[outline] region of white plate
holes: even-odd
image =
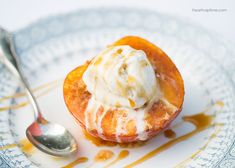
[[[51,168],[65,166],[80,157],[87,157],[89,161],[75,165],[79,167],[103,167],[115,160],[121,150],[129,150],[128,156],[112,165],[112,167],[124,167],[164,144],[172,142],[168,148],[141,163],[135,167],[173,167],[177,166],[186,167],[234,167],[235,163],[234,133],[235,119],[235,106],[234,83],[235,79],[234,54],[229,43],[221,39],[216,35],[200,28],[175,18],[150,11],[134,9],[104,8],[83,10],[70,14],[52,17],[37,22],[15,33],[14,38],[17,52],[22,62],[23,71],[37,98],[42,111],[48,120],[60,123],[70,130],[77,139],[79,146],[79,151],[76,156],[61,159],[52,157],[28,146],[21,142],[25,139],[25,129],[33,120],[32,110],[28,104],[23,104],[27,99],[23,96],[12,98],[5,97],[24,92],[19,86],[19,82],[8,72],[4,65],[0,64],[0,167],[44,167]],[[115,146],[104,146],[98,147],[85,138],[79,126],[67,110],[63,100],[62,88],[63,80],[68,72],[94,56],[111,43],[126,35],[137,35],[145,38],[153,42],[165,51],[177,65],[185,81],[186,92],[183,110],[171,126],[181,122],[183,116],[195,114],[208,109],[205,115],[214,114],[213,123],[223,123],[222,126],[211,126],[182,141],[177,142],[179,138],[195,129],[191,123],[185,122],[177,127],[172,128],[176,133],[176,138],[172,139],[166,138],[163,133],[152,139],[144,145],[134,148]],[[113,158],[103,162],[94,162],[94,156],[102,149],[111,150],[114,154]],[[223,102],[224,106],[215,103]]]

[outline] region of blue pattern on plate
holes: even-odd
[[[15,33],[14,38],[17,51],[20,57],[22,57],[22,53],[36,45],[63,34],[64,35],[68,33],[80,31],[89,31],[89,29],[99,28],[101,26],[105,23],[108,28],[127,27],[131,28],[139,26],[140,29],[146,29],[150,31],[156,30],[160,33],[163,33],[178,37],[180,40],[191,41],[192,45],[210,55],[214,60],[218,62],[218,66],[221,66],[231,78],[231,79],[235,84],[235,56],[232,44],[217,35],[192,24],[179,20],[176,18],[163,15],[151,11],[132,9],[120,9],[116,8],[110,9],[103,8],[101,9],[97,9],[83,10],[70,14],[52,17],[40,21],[30,26]],[[233,142],[224,156],[222,160],[218,162],[216,167],[228,168],[235,167],[235,140],[233,134]],[[14,158],[7,158],[4,154],[0,152],[0,167],[20,167],[21,161],[15,162],[10,162],[9,160]],[[3,122],[0,118],[0,124],[9,124],[8,120]],[[132,20],[132,22],[125,22],[124,18],[128,17],[128,20]],[[30,167],[30,164],[26,164],[21,167]],[[27,71],[27,65],[23,65],[24,70]],[[7,75],[3,78],[6,82]],[[213,50],[208,50],[208,48],[213,48]],[[15,155],[15,160],[19,155]],[[214,49],[213,46],[219,46]],[[179,29],[184,26],[183,30]],[[0,139],[1,141],[2,136],[0,134]],[[168,28],[164,30],[164,26]],[[196,37],[200,34],[200,38]],[[20,58],[24,60],[28,58]],[[12,88],[16,86],[8,86]],[[0,64],[0,69],[3,69]],[[0,90],[3,94],[4,91]],[[2,79],[1,82],[5,82]],[[11,133],[10,129],[8,133]]]

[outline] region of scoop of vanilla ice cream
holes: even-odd
[[[105,105],[113,107],[121,107],[132,108],[132,109],[144,107],[145,105],[153,99],[159,96],[159,85],[156,79],[154,71],[144,51],[135,49],[127,45],[120,46],[110,47],[105,50],[100,54],[93,59],[86,70],[83,75],[83,80],[86,85],[88,90],[96,100]]]

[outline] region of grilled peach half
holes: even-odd
[[[166,128],[181,111],[184,98],[184,83],[180,73],[175,65],[165,52],[150,42],[142,38],[134,36],[127,36],[117,41],[110,46],[115,46],[128,45],[137,50],[142,50],[144,51],[154,70],[155,76],[159,82],[161,92],[166,102],[160,99],[153,104],[146,114],[145,119],[144,119],[147,126],[144,131],[148,138],[148,139],[154,136]],[[91,122],[89,118],[85,119],[85,112],[89,101],[92,95],[87,91],[86,86],[82,78],[83,74],[86,70],[90,63],[91,62],[86,62],[86,63],[78,67],[69,73],[65,79],[63,89],[64,99],[68,109],[74,117],[84,129],[88,131],[92,135],[104,139],[104,140],[117,142],[117,136],[116,134],[118,121],[118,117],[126,111],[120,108],[112,108],[108,109],[100,122],[100,127],[103,129],[102,134],[99,133],[97,129],[87,129],[85,122]],[[136,122],[129,120],[125,126],[125,134],[119,135],[119,142],[125,143],[139,140],[136,130]],[[101,104],[95,117],[97,121],[104,111],[104,107]]]

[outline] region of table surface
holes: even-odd
[[[87,0],[83,1],[79,0],[59,0],[61,1],[53,0],[42,1],[40,0],[23,0],[19,1],[5,0],[0,0],[0,25],[9,30],[13,31],[24,27],[40,18],[61,13],[67,13],[71,11],[78,10],[82,8],[99,7],[110,7],[108,6],[128,7],[149,8],[164,13],[180,17],[190,21],[190,22],[194,22],[203,27],[220,34],[235,44],[235,22],[233,21],[235,17],[235,0],[172,0],[127,0],[115,0],[117,1],[109,0]],[[198,9],[213,9],[226,10],[221,12],[211,11],[207,12],[205,11],[198,11]]]

